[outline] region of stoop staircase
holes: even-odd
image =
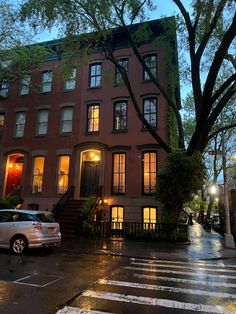
[[[62,236],[67,237],[72,237],[78,235],[79,231],[80,230],[82,221],[81,220],[81,213],[80,209],[82,205],[84,202],[84,200],[77,200],[71,199],[66,202],[66,204],[57,212],[56,216],[56,220],[59,222]]]

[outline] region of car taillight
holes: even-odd
[[[42,224],[40,223],[33,223],[33,227],[36,229],[41,230],[42,228]]]

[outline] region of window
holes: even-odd
[[[34,160],[34,165],[32,185],[32,193],[34,194],[41,193],[42,191],[43,180],[44,164],[44,157],[35,157]]]
[[[125,194],[125,190],[126,168],[126,154],[124,153],[117,153],[113,154],[113,174],[112,193],[115,194]]]
[[[88,108],[87,129],[87,131],[90,132],[98,132],[99,130],[99,105],[89,105]]]
[[[4,127],[5,121],[5,114],[4,113],[0,113],[0,128]]]
[[[48,122],[48,117],[49,113],[48,110],[41,110],[39,111],[38,112],[37,128],[36,133],[38,135],[45,135],[47,134]]]
[[[157,77],[157,56],[155,55],[148,55],[144,57],[144,61],[155,78]],[[150,78],[147,72],[145,70],[144,72],[144,80],[150,80]]]
[[[68,189],[69,170],[70,157],[68,156],[60,156],[58,160],[58,164],[57,181],[57,194],[61,194],[65,193]]]
[[[20,95],[25,95],[29,94],[30,86],[30,80],[31,78],[30,74],[24,74],[20,80]]]
[[[149,123],[152,127],[157,127],[157,99],[155,98],[144,99],[144,117]]]
[[[89,87],[100,87],[101,85],[101,63],[93,63],[95,64],[91,64],[89,70]]]
[[[60,132],[63,133],[70,133],[72,132],[72,128],[73,112],[73,108],[69,107],[65,107],[67,108],[62,108],[61,115],[61,121]]]
[[[7,97],[9,89],[9,83],[7,79],[3,79],[0,83],[0,96],[5,97]]]
[[[65,82],[64,89],[67,90],[71,90],[75,89],[76,81],[76,68],[74,67],[71,71],[69,75],[69,76]]]
[[[123,79],[121,74],[118,68],[119,67],[116,67],[115,72],[115,83],[117,84],[121,84],[123,83]],[[123,59],[119,59],[118,62],[125,70],[127,74],[128,72],[128,59],[126,58],[121,58]]]
[[[157,166],[157,156],[156,152],[146,152],[144,153],[143,154],[143,192],[144,194],[148,194],[155,193],[156,191],[156,186]]]
[[[127,102],[125,101],[118,101],[120,102],[116,102],[114,106],[114,130],[117,131],[123,131],[127,129]]]
[[[123,224],[124,212],[124,208],[121,206],[112,206],[111,209],[111,221],[112,221],[111,225],[111,229],[123,229]]]
[[[156,224],[157,220],[157,211],[155,207],[144,207],[143,210],[143,226],[145,230],[151,229],[155,229]]]
[[[43,93],[47,93],[51,91],[52,87],[52,71],[46,71],[42,73],[42,79],[41,92]]]
[[[24,112],[18,112],[17,114],[16,112],[15,128],[15,137],[23,137],[24,135],[25,124],[26,118],[26,113]]]

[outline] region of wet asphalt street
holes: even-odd
[[[24,256],[19,257],[10,255],[8,251],[0,250],[0,314],[74,314],[131,313],[180,314],[205,313],[236,314],[236,249],[228,249],[224,247],[223,237],[214,232],[208,233],[197,223],[190,227],[191,244],[151,243],[103,239],[103,240],[77,238],[73,239],[63,239],[61,249],[52,251],[30,251]]]
[[[126,262],[124,259],[117,257],[82,254],[68,254],[53,252],[32,251],[24,256],[14,256],[5,251],[0,250],[0,314],[50,314],[54,313],[64,304],[75,297],[99,279],[103,278],[109,274],[120,265]]]

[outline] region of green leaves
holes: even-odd
[[[157,182],[157,198],[164,206],[165,211],[174,211],[175,213],[182,209],[183,204],[191,200],[194,191],[201,189],[203,185],[206,173],[204,164],[200,153],[196,153],[190,157],[185,151],[175,151],[175,152],[168,154],[166,166],[162,169],[158,175]]]

